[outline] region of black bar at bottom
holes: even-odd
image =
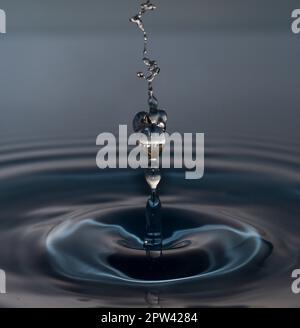
[[[209,308],[200,309],[0,309],[0,313],[1,327],[19,326],[38,327],[40,328],[46,325],[49,327],[62,327],[64,324],[67,327],[86,327],[90,328],[113,327],[138,327],[142,326],[149,327],[182,327],[182,325],[193,327],[202,327],[207,324],[218,324],[235,326],[239,326],[255,324],[275,324],[295,323],[300,315],[299,309],[271,309]]]

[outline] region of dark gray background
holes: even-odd
[[[193,132],[205,132],[207,137],[237,135],[263,137],[278,136],[288,140],[298,139],[300,59],[300,35],[293,35],[290,28],[292,10],[300,6],[299,0],[185,0],[155,0],[159,10],[145,17],[145,25],[149,32],[151,56],[156,59],[161,67],[161,74],[155,82],[155,88],[161,104],[169,113],[168,131]],[[146,109],[146,84],[137,79],[135,73],[144,68],[141,60],[142,36],[135,26],[127,20],[137,11],[139,2],[131,0],[80,0],[1,0],[0,7],[7,12],[7,35],[0,35],[0,138],[18,138],[16,139],[61,136],[96,136],[99,132],[116,130],[118,125],[124,123],[131,124],[132,118],[137,111]]]

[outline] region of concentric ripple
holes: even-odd
[[[95,282],[106,282],[132,284],[165,284],[178,282],[184,280],[198,279],[221,276],[237,270],[249,264],[262,253],[263,246],[260,237],[256,231],[249,226],[241,224],[240,229],[218,224],[213,225],[213,218],[201,218],[202,213],[192,212],[188,210],[182,211],[173,207],[164,209],[164,230],[168,232],[163,244],[163,257],[159,260],[151,261],[146,257],[143,248],[143,223],[144,209],[138,209],[130,207],[124,207],[119,210],[112,209],[93,214],[97,219],[70,220],[64,221],[50,232],[47,238],[47,249],[53,267],[62,275],[76,279],[88,279]],[[176,221],[184,220],[189,228],[176,230]],[[101,222],[102,215],[105,223]]]
[[[6,306],[244,306],[298,305],[299,301],[290,291],[292,269],[299,267],[300,229],[299,217],[300,179],[299,171],[300,155],[297,144],[285,143],[274,140],[252,140],[240,138],[229,140],[213,140],[206,144],[206,168],[204,178],[198,181],[184,180],[184,171],[165,171],[161,190],[163,229],[163,256],[159,260],[151,261],[146,257],[143,248],[143,239],[145,231],[145,206],[147,194],[141,170],[97,170],[95,162],[96,150],[93,140],[87,138],[77,140],[37,142],[33,141],[0,145],[0,204],[1,208],[0,231],[0,267],[6,270],[8,279],[8,294],[0,301]]]

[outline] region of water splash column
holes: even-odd
[[[147,82],[148,90],[148,111],[142,111],[136,114],[133,121],[133,128],[135,132],[139,132],[146,136],[145,141],[140,141],[148,155],[148,168],[145,174],[146,180],[151,190],[151,195],[147,202],[146,211],[146,234],[144,242],[144,246],[148,254],[152,257],[160,256],[162,249],[162,235],[161,212],[161,205],[157,190],[157,188],[161,180],[160,163],[159,165],[162,148],[165,143],[165,135],[167,119],[167,115],[165,111],[159,108],[158,101],[154,94],[153,85],[154,80],[160,72],[160,68],[155,60],[151,60],[148,56],[148,36],[144,26],[142,18],[147,12],[155,10],[157,7],[148,0],[140,5],[140,9],[138,13],[129,20],[136,25],[143,34],[144,44],[142,56],[142,60],[146,67],[146,73],[138,72],[137,76]]]

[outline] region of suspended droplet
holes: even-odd
[[[159,170],[157,169],[150,169],[152,170],[148,170],[145,175],[146,180],[151,189],[152,190],[156,190],[157,187],[160,182],[161,178],[161,175]]]

